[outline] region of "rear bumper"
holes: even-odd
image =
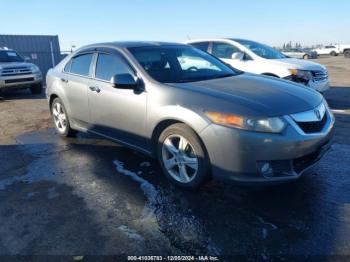
[[[303,173],[317,163],[331,148],[333,133],[333,129],[334,119],[324,127],[322,133],[310,135],[303,135],[289,124],[282,134],[270,134],[245,131],[216,125],[212,124],[202,131],[200,135],[207,149],[212,168],[212,174],[215,179],[243,184],[260,185],[268,185],[286,182],[298,179]],[[262,166],[267,163],[270,167],[271,173],[263,173]]]
[[[0,89],[4,89],[21,88],[29,87],[32,85],[42,83],[43,79],[41,74],[29,74],[27,75],[23,75],[0,77]]]

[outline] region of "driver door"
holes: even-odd
[[[101,52],[98,51],[95,55],[95,64],[93,78],[90,80],[88,92],[89,104],[91,120],[93,124],[92,131],[125,143],[133,146],[144,147],[147,142],[145,138],[145,129],[146,111],[147,93],[144,91],[138,91],[131,89],[122,89],[114,87],[111,83],[112,76],[119,74],[129,74],[136,77],[136,73],[128,62],[124,58],[121,54],[115,50],[109,50]]]
[[[251,65],[252,60],[247,57],[246,56],[240,49],[235,46],[234,45],[223,42],[212,42],[211,50],[211,54],[220,59],[224,62],[232,66],[233,67],[242,71],[256,73],[251,70],[255,69]],[[241,58],[237,57],[241,56]]]

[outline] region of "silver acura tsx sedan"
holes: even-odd
[[[213,178],[236,182],[255,184],[272,184],[295,180],[319,160],[330,147],[334,118],[322,96],[309,88],[291,82],[268,77],[244,73],[229,66],[209,54],[190,46],[180,44],[152,42],[117,42],[90,45],[82,48],[67,57],[47,74],[47,87],[46,92],[55,126],[61,136],[71,136],[77,131],[90,132],[123,144],[157,158],[165,175],[175,184],[190,189],[197,188],[205,182]]]

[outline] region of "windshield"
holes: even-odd
[[[24,61],[23,58],[18,55],[15,51],[6,50],[4,51],[0,51],[0,62],[22,62]]]
[[[237,75],[239,72],[228,66],[205,52],[191,47],[183,46],[157,46],[155,47],[142,47],[130,48],[128,49],[139,63],[152,78],[159,82],[166,83],[173,83],[190,82],[206,80]]]
[[[246,40],[239,40],[235,39],[233,40],[241,44],[250,50],[257,55],[263,58],[268,59],[277,59],[288,58],[280,52],[273,48],[269,46],[252,41]]]

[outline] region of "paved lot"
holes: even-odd
[[[0,254],[44,254],[87,255],[138,254],[142,255],[175,254],[199,255],[204,254],[219,255],[246,254],[266,260],[272,255],[350,255],[350,60],[342,57],[317,59],[329,68],[333,88],[325,94],[331,107],[336,110],[337,123],[334,150],[297,182],[270,188],[256,189],[212,183],[196,193],[182,191],[172,186],[164,179],[156,162],[140,154],[114,143],[83,134],[71,139],[61,139],[53,131],[45,99],[41,96],[34,96],[24,91],[5,94],[0,107]]]

